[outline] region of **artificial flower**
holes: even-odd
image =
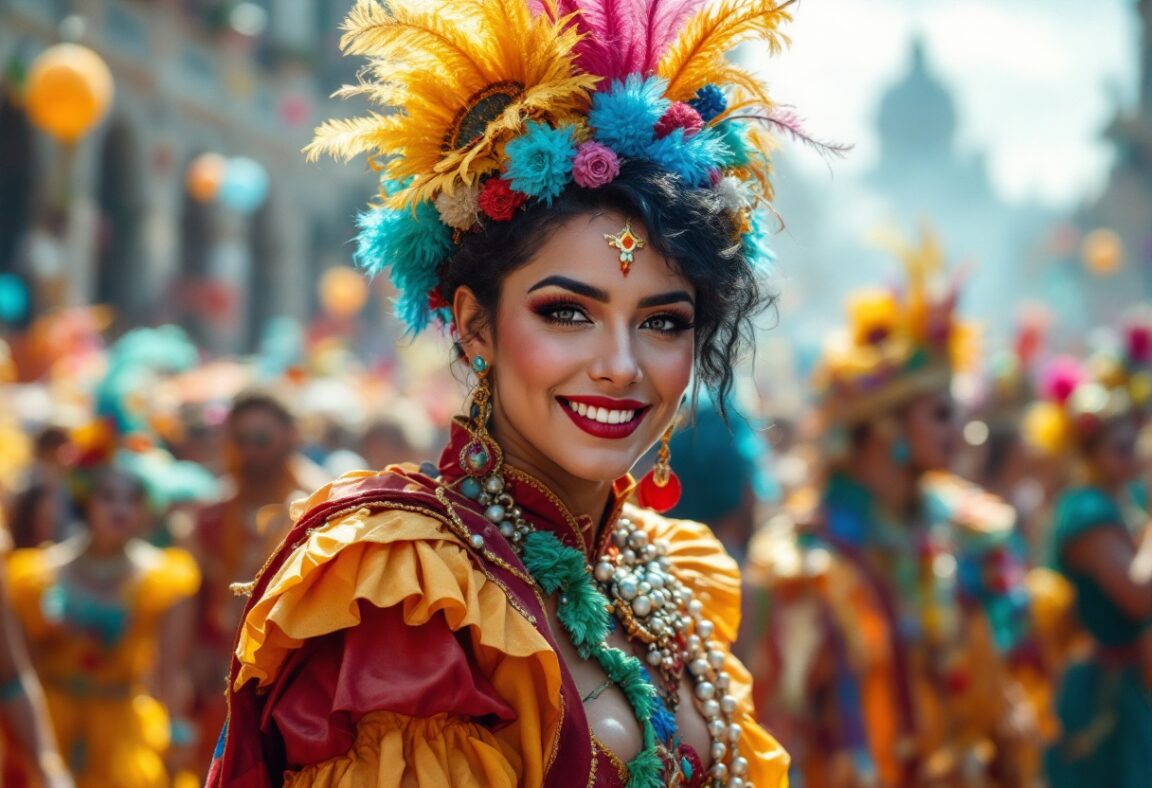
[[[504,178],[515,190],[527,195],[538,198],[549,204],[560,194],[571,179],[573,162],[576,152],[573,126],[565,125],[554,128],[546,123],[530,122],[524,134],[509,142],[505,149],[507,160]]]
[[[598,143],[590,141],[585,143],[579,147],[573,163],[572,172],[574,181],[583,188],[598,188],[611,182],[619,174],[620,164],[619,159],[613,150]]]
[[[489,218],[495,221],[509,221],[515,213],[527,200],[527,195],[513,190],[508,182],[499,177],[491,177],[484,185],[481,190],[478,201],[480,207]]]

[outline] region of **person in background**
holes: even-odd
[[[193,664],[199,739],[197,763],[206,771],[216,736],[227,714],[220,680],[228,671],[234,635],[245,601],[231,590],[232,584],[250,581],[290,527],[286,504],[323,483],[324,473],[299,453],[300,441],[294,413],[282,399],[266,389],[252,389],[237,395],[224,423],[226,490],[219,501],[200,510],[189,545],[203,570],[204,580],[197,603],[197,637]]]
[[[72,788],[74,782],[59,752],[40,683],[29,661],[23,633],[9,603],[5,566],[0,562],[0,715],[4,721],[0,733],[0,784],[14,788],[19,788],[28,782],[48,788]],[[6,533],[0,528],[0,555],[6,560],[10,547]]]
[[[38,432],[32,443],[33,452],[32,461],[23,471],[6,500],[6,516],[13,545],[18,548],[33,547],[58,542],[67,536],[73,517],[71,503],[67,488],[67,457],[70,451],[68,432],[60,426],[49,425]]]
[[[674,435],[669,445],[673,469],[683,482],[684,491],[678,504],[668,513],[671,517],[707,523],[731,555],[742,564],[756,521],[759,503],[772,491],[760,464],[768,447],[759,437],[747,419],[729,404],[726,410],[733,416],[727,422],[708,397],[702,397],[695,417]]]
[[[148,526],[149,506],[145,480],[116,461],[75,472],[79,481],[77,507],[83,514],[83,532],[51,547],[14,551],[8,562],[12,606],[27,636],[36,669],[44,686],[49,713],[61,751],[79,787],[158,788],[169,786],[171,773],[178,770],[192,735],[186,715],[191,693],[186,676],[187,644],[191,631],[191,601],[201,578],[192,556],[181,549],[158,550],[139,538]]]
[[[1091,785],[1106,788],[1128,788],[1146,784],[1152,769],[1152,529],[1148,527],[1147,469],[1141,469],[1137,454],[1137,438],[1151,394],[1149,327],[1137,324],[1128,328],[1125,352],[1119,357],[1096,357],[1089,366],[1067,357],[1055,360],[1046,372],[1041,399],[1026,419],[1033,442],[1072,463],[1073,484],[1057,498],[1048,538],[1050,563],[1075,589],[1074,608],[1091,644],[1085,653],[1072,653],[1057,692],[1056,709],[1063,733],[1045,755],[1045,774],[1052,788]]]
[[[1008,552],[1015,517],[1010,506],[948,472],[959,439],[949,387],[963,352],[964,330],[955,317],[956,288],[938,280],[943,260],[934,239],[926,235],[921,245],[901,250],[909,273],[906,290],[865,292],[852,299],[850,331],[827,349],[816,375],[823,429],[825,474],[809,493],[793,495],[792,532],[764,529],[749,547],[748,582],[759,589],[741,637],[756,681],[757,704],[793,753],[797,776],[807,788],[854,786],[1014,786],[1026,784],[1039,752],[1031,737],[1035,714],[1013,674],[1013,652],[1022,639],[1016,591],[1019,580]]]

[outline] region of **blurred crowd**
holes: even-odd
[[[705,395],[675,435],[670,452],[685,493],[672,515],[707,522],[745,569],[745,613],[738,649],[756,678],[757,709],[793,756],[793,784],[806,786],[1001,785],[1138,785],[1148,774],[1152,546],[1146,500],[1152,441],[1144,416],[1152,394],[1152,324],[1141,314],[1073,349],[1046,346],[1051,317],[1040,308],[1023,309],[1010,347],[974,349],[972,335],[952,312],[955,293],[929,297],[913,275],[904,289],[863,295],[851,303],[846,345],[830,340],[805,408],[784,412],[768,397],[739,392],[727,421]],[[3,785],[194,786],[201,784],[227,712],[223,690],[247,588],[293,521],[292,503],[344,473],[433,459],[465,392],[452,377],[447,345],[409,345],[392,365],[367,369],[338,337],[309,338],[289,330],[249,359],[211,359],[174,326],[136,329],[112,340],[98,309],[53,312],[0,347],[0,462],[4,547],[0,700],[4,714]]]

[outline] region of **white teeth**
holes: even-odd
[[[605,424],[621,424],[631,422],[636,416],[637,410],[612,410],[590,406],[583,403],[565,400],[566,405],[580,416]]]

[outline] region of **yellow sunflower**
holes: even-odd
[[[389,204],[397,209],[437,197],[499,168],[503,144],[521,132],[526,121],[574,122],[587,112],[589,97],[599,78],[578,71],[572,50],[580,38],[566,18],[553,13],[532,14],[525,0],[456,0],[451,4],[426,0],[389,0],[387,9],[376,0],[358,0],[345,22],[342,46],[346,54],[367,56],[370,63],[360,84],[343,88],[338,96],[364,95],[374,104],[395,110],[359,118],[331,120],[321,126],[306,151],[311,159],[324,152],[346,159],[368,152],[388,179],[408,185],[389,196]]]

